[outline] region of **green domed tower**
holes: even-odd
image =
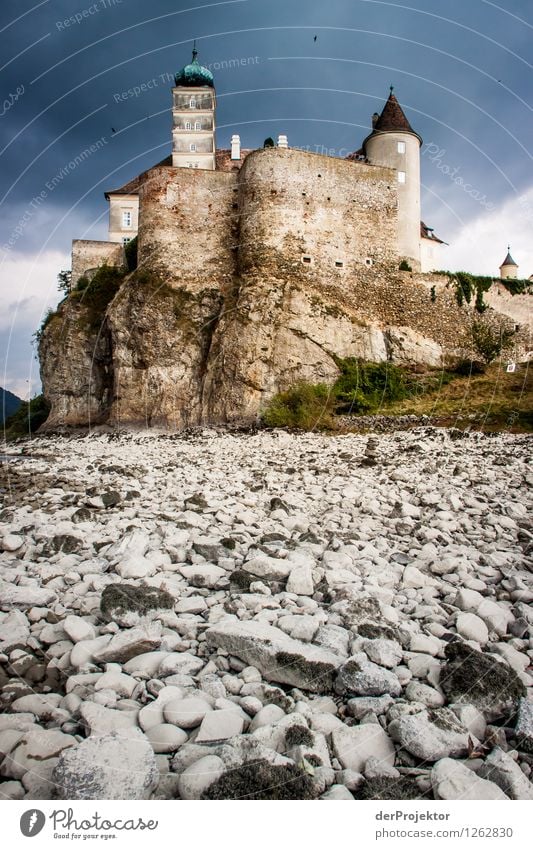
[[[176,73],[173,91],[173,137],[172,160],[173,166],[207,170],[215,170],[215,121],[216,99],[213,76],[210,70],[199,63],[196,43],[193,49],[191,62]]]

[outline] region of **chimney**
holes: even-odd
[[[278,147],[287,149],[288,147],[288,139],[287,135],[279,135],[278,138]]]
[[[379,113],[375,112],[372,117],[372,128],[374,129],[380,117]]]
[[[236,160],[240,161],[241,157],[241,143],[239,134],[233,134],[231,140],[231,160]]]

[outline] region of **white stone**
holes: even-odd
[[[418,680],[412,680],[407,686],[405,690],[405,698],[412,702],[417,702],[430,707],[439,707],[443,705],[445,700],[442,694],[434,688]]]
[[[3,536],[0,542],[0,549],[7,552],[14,552],[20,549],[23,545],[24,541],[23,537],[14,534],[8,533]]]
[[[182,772],[179,778],[178,784],[180,795],[183,800],[198,800],[211,784],[215,782],[225,771],[225,766],[223,761],[219,757],[212,755],[208,755],[198,760]]]
[[[283,710],[279,706],[272,704],[267,704],[259,711],[255,715],[249,728],[250,733],[261,727],[272,725],[284,718],[285,714]]]
[[[433,768],[431,774],[431,782],[436,799],[449,800],[504,800],[509,798],[497,785],[480,777],[474,772],[459,761],[447,757],[438,761]]]
[[[287,592],[290,592],[305,596],[309,596],[313,595],[314,587],[312,568],[310,565],[302,565],[292,569],[289,575],[286,586]]]
[[[467,640],[472,640],[483,645],[488,641],[489,633],[487,626],[481,617],[473,613],[467,612],[463,612],[458,615],[456,622],[456,629],[459,634]]]
[[[163,712],[164,717],[167,722],[185,729],[193,728],[201,724],[203,719],[212,709],[206,700],[195,696],[191,696],[181,699],[171,700],[164,705]]]
[[[42,588],[36,585],[16,585],[8,583],[2,583],[0,586],[0,606],[4,608],[18,607],[27,609],[33,607],[47,607],[57,600],[57,594],[49,588]]]
[[[422,760],[431,761],[436,761],[451,755],[459,757],[467,753],[469,738],[468,732],[459,722],[452,712],[443,708],[435,709],[435,721],[432,721],[426,712],[422,711],[413,715],[406,715],[394,720],[389,724],[388,731],[393,740],[397,742],[409,752]]]
[[[365,639],[362,643],[361,648],[372,662],[387,668],[394,668],[401,662],[403,655],[403,651],[401,645],[394,640],[379,638],[381,639]]]
[[[203,587],[213,589],[221,579],[226,577],[226,571],[220,567],[212,564],[204,563],[202,564],[180,566],[179,571],[188,582],[193,586],[201,588]]]
[[[276,581],[283,581],[290,575],[293,564],[287,560],[283,560],[271,557],[262,554],[244,562],[242,569],[259,578]]]
[[[167,723],[163,723],[154,725],[147,730],[146,735],[155,753],[170,753],[174,752],[187,741],[188,737],[187,733],[182,729],[174,725]]]
[[[160,677],[164,677],[168,675],[174,674],[195,675],[204,667],[205,663],[202,659],[189,652],[173,652],[168,654],[162,661],[158,669],[158,673]]]
[[[500,636],[505,636],[509,625],[513,620],[513,616],[508,609],[501,604],[488,599],[484,599],[477,609],[477,615],[483,619],[489,629],[495,632]]]
[[[524,774],[518,765],[508,754],[496,746],[487,757],[479,770],[480,776],[496,784],[510,799],[519,800],[533,800],[533,785]]]
[[[333,750],[342,767],[357,772],[363,772],[369,758],[372,757],[391,766],[394,766],[395,752],[394,746],[390,738],[379,724],[370,723],[357,726],[340,728],[332,730],[331,738]]]
[[[0,623],[0,652],[10,653],[14,649],[25,646],[30,635],[30,625],[27,618],[23,612],[17,609],[13,609]]]
[[[244,726],[244,721],[241,715],[234,709],[223,709],[221,710],[216,710],[206,714],[203,719],[196,740],[199,743],[212,743],[229,739],[242,733]]]
[[[331,689],[334,673],[341,662],[341,657],[320,647],[294,640],[278,628],[256,621],[239,621],[230,616],[205,631],[208,645],[222,648],[249,664],[257,667],[268,680],[291,684],[306,690],[319,691]]]
[[[81,641],[94,639],[96,636],[96,629],[91,623],[81,617],[73,615],[68,615],[61,623],[64,631],[72,642],[77,643]]]
[[[111,663],[116,662],[125,663],[132,658],[157,649],[161,643],[161,623],[153,622],[145,625],[123,630],[117,633],[107,644],[93,652],[93,660],[98,663]]]
[[[129,729],[127,737],[112,734],[105,736],[88,738],[77,746],[63,751],[53,774],[59,799],[88,800],[125,800],[148,799],[158,780],[159,773],[152,747],[139,730]]]

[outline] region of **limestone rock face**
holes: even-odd
[[[60,306],[57,313],[46,325],[39,347],[39,352],[43,390],[52,409],[45,425],[47,429],[84,424],[98,424],[106,418],[110,401],[111,381],[111,341],[106,322],[102,321],[101,327],[95,333],[87,325],[83,308],[78,302],[70,298]]]

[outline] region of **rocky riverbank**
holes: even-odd
[[[474,799],[532,799],[533,735],[533,600],[530,438],[504,434],[486,435],[421,428],[376,436],[269,433],[237,434],[209,431],[173,436],[130,434],[38,439],[2,449],[20,460],[2,464],[0,530],[0,667],[2,711],[0,718],[0,795],[9,799],[389,798]]]

